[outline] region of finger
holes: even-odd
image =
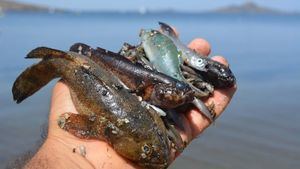
[[[180,123],[180,127],[175,125],[175,127],[179,133],[183,142],[184,146],[189,144],[192,139],[193,139],[192,135],[192,131],[190,127],[189,122],[183,113],[179,113],[175,115],[177,116]],[[179,151],[172,151],[171,154],[171,159],[173,159],[173,160],[177,157],[183,152]],[[185,147],[180,147],[183,148]]]
[[[221,113],[222,113],[229,103],[235,92],[237,88],[237,87],[235,84],[234,86],[228,89],[216,89],[212,97],[208,98],[207,103],[208,104],[212,102],[216,103],[215,104],[214,110],[215,110],[217,118]],[[220,56],[214,56],[212,59],[225,65],[228,66],[228,62],[227,61],[224,57]]]
[[[207,102],[207,103],[214,102],[219,104],[215,104],[215,109],[217,117],[218,116],[222,113],[229,103],[235,92],[237,88],[237,87],[235,84],[234,86],[228,89],[216,89],[214,92],[213,96],[208,99]],[[227,61],[224,57],[220,56],[216,56],[211,59],[228,66],[228,62]]]
[[[213,96],[206,100],[205,103],[207,106],[214,105],[214,111],[216,115],[216,117],[219,117],[222,113],[229,103],[233,95],[236,90],[236,84],[235,86],[229,89],[223,90],[215,90]],[[204,131],[211,123],[198,109],[193,108],[190,111],[186,113],[186,117],[188,120],[191,126],[192,133],[192,137],[195,138],[196,137]]]
[[[57,124],[57,120],[61,114],[68,112],[77,113],[76,109],[72,101],[69,89],[66,84],[60,81],[59,80],[53,89],[51,101],[50,112],[49,121],[49,125],[59,126]]]
[[[183,141],[183,142],[188,143],[192,140],[192,134],[193,134],[191,129],[189,125],[189,121],[188,120],[183,113],[179,113],[177,114],[180,118],[181,124],[182,122],[183,129],[177,128],[178,132],[179,130],[179,134],[180,134]]]
[[[224,57],[220,56],[215,56],[211,58],[213,59],[212,60],[216,61],[225,65],[228,66],[228,62]]]
[[[236,85],[228,89],[216,89],[213,93],[213,95],[203,102],[209,107],[213,105],[213,109],[217,117],[219,117],[224,110],[226,108],[230,101],[237,88],[237,86]],[[203,115],[200,113],[198,109],[192,109],[186,114],[186,118],[189,120],[194,138],[198,136],[205,129],[210,125],[210,121]],[[228,65],[228,63],[224,57],[220,56],[217,56],[212,58],[212,59],[221,63],[225,65]]]
[[[201,55],[206,56],[208,56],[209,55],[211,51],[211,47],[209,43],[209,42],[204,39],[200,38],[197,38],[195,39],[189,43],[188,47],[194,50]]]

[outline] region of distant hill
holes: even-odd
[[[62,11],[60,10],[54,9],[48,8],[50,7],[36,5],[23,3],[11,0],[0,0],[0,11],[25,11],[42,12],[51,12]]]
[[[215,10],[207,11],[190,12],[184,11],[179,11],[170,9],[160,10],[148,10],[143,8],[142,10],[130,11],[117,11],[113,10],[103,11],[85,11],[79,12],[75,11],[71,11],[60,9],[56,9],[50,8],[46,6],[38,6],[40,5],[22,3],[14,0],[0,0],[0,15],[4,10],[4,12],[9,11],[20,11],[43,12],[58,12],[81,13],[92,13],[115,14],[134,14],[159,15],[164,14],[162,15],[183,14],[197,14],[210,13],[233,14],[239,14],[243,13],[250,14],[298,14],[300,13],[286,12],[270,8],[260,6],[252,2],[248,2],[244,4],[240,5],[233,5],[225,7],[220,8]]]
[[[213,12],[222,13],[245,13],[262,14],[282,14],[286,13],[282,11],[269,8],[260,6],[252,2],[247,2],[247,3],[240,5],[232,5],[227,7],[223,7],[213,11]]]

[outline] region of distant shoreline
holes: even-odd
[[[300,16],[300,13],[283,13],[285,14],[277,13],[242,13],[244,12],[236,13],[229,13],[209,12],[149,12],[141,14],[141,13],[134,11],[127,12],[109,11],[84,11],[80,12],[68,11],[50,12],[52,11],[15,11],[11,10],[9,11],[5,11],[2,15],[0,10],[0,16],[3,15],[7,15],[15,13],[34,14],[60,14],[81,15],[111,15],[120,16],[124,15],[141,16],[192,16],[203,16],[207,15],[234,16],[283,16],[281,17],[288,16]]]
[[[33,4],[23,3],[11,0],[0,0],[0,13],[13,12],[50,12],[48,13],[55,12],[63,12],[64,10],[52,8],[45,6],[35,5]]]
[[[268,15],[300,15],[300,12],[286,12],[278,10],[260,6],[254,3],[250,2],[237,6],[238,5],[232,5],[208,11],[194,11],[196,12],[179,11],[170,9],[166,10],[149,10],[145,9],[141,11],[137,10],[131,11],[119,11],[115,10],[99,11],[74,11],[62,9],[52,8],[46,6],[42,6],[31,4],[23,3],[15,1],[5,0],[0,0],[0,13],[13,12],[28,12],[51,13],[60,13],[89,14],[94,14],[92,13],[99,14],[129,14],[152,15],[165,15],[165,14],[169,15],[174,14],[191,15],[214,14],[238,14],[261,15],[261,14]]]

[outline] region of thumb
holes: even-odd
[[[55,130],[59,129],[60,130],[59,126],[57,125],[57,121],[60,115],[67,112],[75,113],[77,114],[78,113],[73,103],[71,98],[70,91],[67,85],[61,81],[59,81],[54,87],[52,93],[51,103],[50,107],[49,124],[49,132],[50,134],[51,130]]]

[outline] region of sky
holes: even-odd
[[[130,10],[153,9],[157,10],[164,9],[171,9],[183,11],[202,11],[209,10],[217,8],[234,4],[238,5],[250,1],[248,0],[15,0],[17,1],[30,3],[50,6],[50,7],[67,9],[80,11],[85,10],[117,10],[126,11]],[[300,11],[300,0],[251,0],[251,1],[263,6],[270,7],[281,10],[286,11]]]

